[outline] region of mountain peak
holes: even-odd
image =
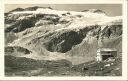
[[[32,7],[22,8],[17,8],[10,11],[8,13],[12,12],[16,12],[19,11],[17,12],[22,11],[35,11],[40,8],[45,9],[53,9],[50,7],[43,7],[36,6]]]
[[[25,8],[25,11],[34,11],[38,9],[38,8],[49,9],[53,9],[50,7],[45,7],[33,6],[35,7],[31,7]]]
[[[83,10],[82,12],[88,12],[101,14],[107,14],[105,12],[99,9],[91,9],[87,10]]]
[[[10,12],[20,11],[24,11],[24,9],[22,8],[17,8],[11,11]]]

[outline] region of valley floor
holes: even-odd
[[[45,61],[47,60],[42,61],[30,59],[22,57],[5,56],[5,75],[8,76],[13,76],[11,77],[18,76],[30,76],[28,77],[33,76],[120,76],[122,75],[121,60],[120,58],[116,58],[113,62],[113,60],[109,60],[101,62],[92,61],[85,63],[84,63],[77,65],[71,65],[73,64],[66,60],[50,61]],[[8,64],[11,63],[10,65]]]

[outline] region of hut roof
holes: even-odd
[[[98,51],[117,51],[117,49],[113,48],[102,48],[98,49]]]

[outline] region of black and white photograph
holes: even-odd
[[[5,56],[5,76],[14,77],[20,76],[22,77],[43,76],[47,76],[51,77],[56,76],[60,77],[71,76],[122,76],[122,41],[123,25],[122,8],[122,4],[5,4],[4,20],[5,28],[4,26],[5,40],[5,45],[4,49],[5,53],[4,58]]]

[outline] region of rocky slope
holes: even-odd
[[[5,14],[5,47],[6,45],[5,52],[6,55],[11,55],[17,57],[23,57],[38,60],[52,60],[56,61],[59,60],[64,59],[71,62],[74,66],[75,65],[91,61],[95,59],[97,49],[100,47],[111,48],[115,48],[118,50],[118,54],[119,56],[121,51],[122,52],[122,22],[122,18],[121,16],[111,17],[107,16],[105,12],[97,9],[85,10],[81,12],[71,11],[63,11],[55,10],[49,7],[48,8],[40,7],[36,7],[31,7],[24,9],[18,8],[9,12]]]

